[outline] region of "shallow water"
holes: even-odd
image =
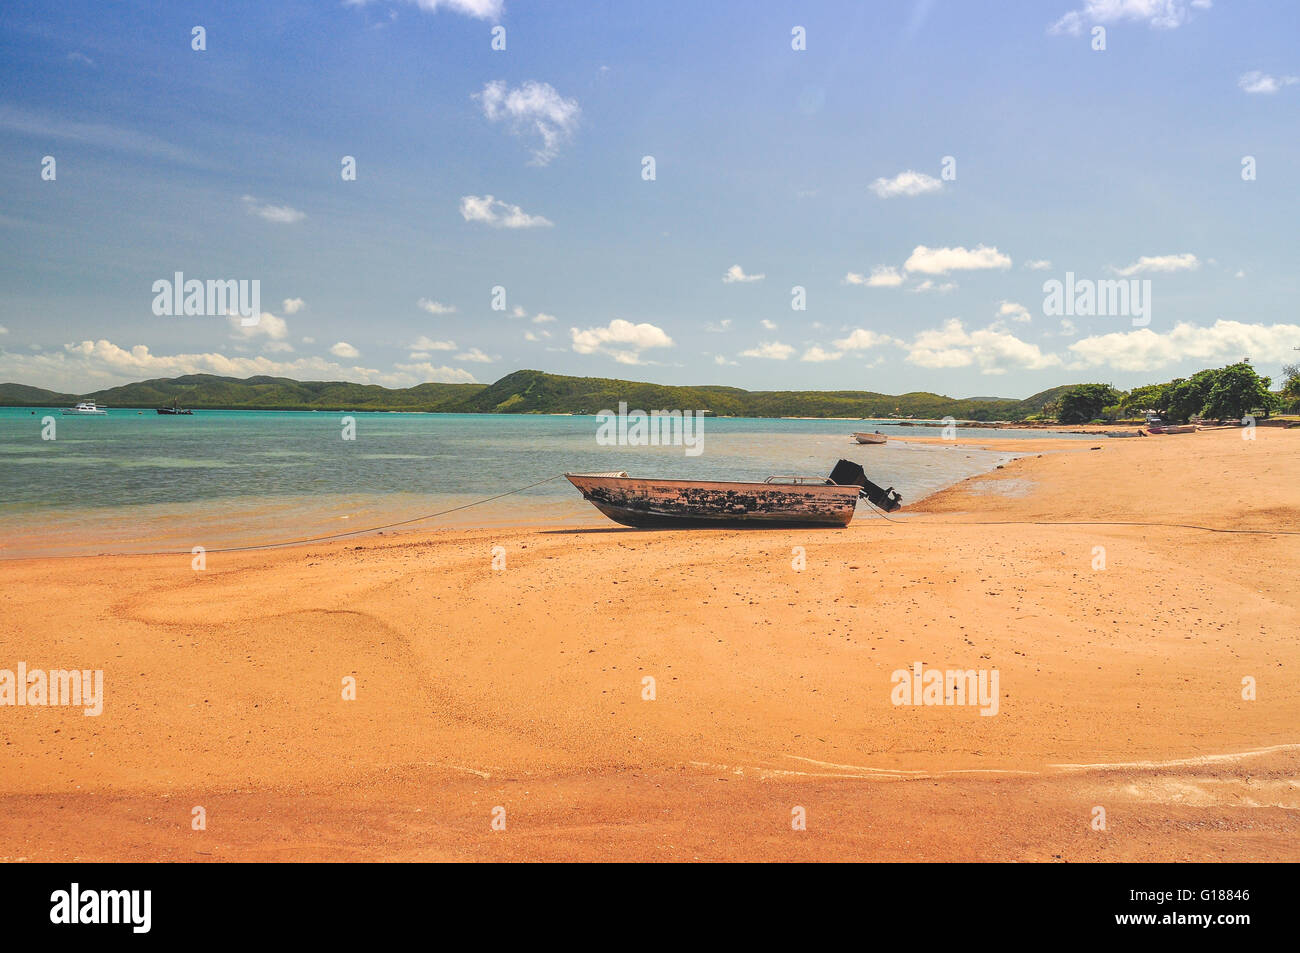
[[[597,420],[594,416],[482,415],[226,411],[199,411],[185,418],[111,408],[107,417],[62,417],[57,409],[0,408],[0,545],[5,556],[185,550],[288,540],[361,529],[454,507],[569,471],[622,469],[641,476],[760,481],[772,474],[826,475],[841,456],[859,462],[874,482],[899,489],[907,503],[1013,458],[1016,454],[951,446],[907,444],[907,437],[938,436],[939,430],[860,421],[706,418],[701,454],[688,456],[682,447],[605,447],[596,442]],[[559,522],[605,522],[566,481],[560,480],[414,527]],[[992,443],[1000,438],[1062,438],[1057,432],[981,430],[964,432]],[[848,434],[855,429],[879,430],[892,438],[885,446],[860,446]],[[53,416],[56,440],[42,440],[42,419]],[[342,440],[344,416],[355,419],[355,440]]]

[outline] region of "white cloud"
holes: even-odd
[[[492,363],[499,359],[497,356],[490,356],[476,347],[473,347],[466,352],[456,355],[456,360],[461,361],[484,363]]]
[[[1277,92],[1284,86],[1289,86],[1300,82],[1300,77],[1290,75],[1277,77],[1256,70],[1245,73],[1239,78],[1238,85],[1244,92],[1252,94],[1272,94]]]
[[[854,329],[847,337],[833,341],[835,349],[842,351],[862,351],[888,344],[898,344],[897,339],[865,329]]]
[[[1112,269],[1118,274],[1126,277],[1141,273],[1154,272],[1172,272],[1197,269],[1200,264],[1195,254],[1190,253],[1185,253],[1161,256],[1141,256],[1138,261],[1126,267]]]
[[[517,205],[512,205],[496,199],[493,195],[479,196],[463,196],[460,203],[460,212],[466,222],[481,222],[490,226],[514,229],[518,228],[547,227],[554,225],[551,221],[541,216],[527,214]]]
[[[869,277],[851,272],[845,275],[845,283],[853,285],[863,285],[869,287],[896,287],[903,283],[904,278],[896,267],[881,265],[873,267]]]
[[[795,348],[791,346],[777,342],[762,342],[755,347],[741,352],[742,356],[778,360],[786,360],[794,353]]]
[[[776,330],[778,326],[775,322],[767,319],[760,320],[760,325],[767,330]]]
[[[429,382],[452,383],[475,383],[476,379],[469,371],[444,365],[436,367],[426,361],[417,363],[400,363],[394,365],[397,370],[413,380],[409,383],[398,383],[398,377],[389,378],[394,382],[385,386],[411,386],[415,384]]]
[[[1085,0],[1082,8],[1067,13],[1049,27],[1048,32],[1054,34],[1080,35],[1085,25],[1106,24],[1124,21],[1146,22],[1151,29],[1176,29],[1186,21],[1189,8],[1207,9],[1213,4],[1211,0],[1155,0]]]
[[[942,181],[923,173],[910,170],[900,173],[892,178],[878,178],[870,185],[870,189],[880,198],[887,198],[901,196],[914,196],[942,190]]]
[[[1031,259],[1024,262],[1023,267],[1029,270],[1034,270],[1038,271],[1051,269],[1053,263],[1047,259]]]
[[[453,306],[443,304],[439,302],[422,297],[417,302],[417,306],[421,309],[432,315],[437,316],[455,313],[457,309]]]
[[[941,294],[946,294],[954,290],[958,287],[955,282],[947,282],[937,283],[929,279],[925,279],[908,290],[915,293],[935,292]]]
[[[551,323],[557,320],[553,315],[540,312],[533,317],[532,322],[536,324]]]
[[[435,368],[395,365],[397,372],[384,372],[377,369],[344,365],[315,356],[280,362],[264,356],[248,357],[211,353],[154,354],[145,344],[124,348],[104,339],[64,345],[62,349],[26,355],[0,351],[0,380],[14,380],[54,389],[81,392],[145,379],[205,373],[238,378],[263,375],[288,377],[303,380],[345,380],[361,383],[375,383],[391,387],[404,387],[432,379],[473,381],[472,375],[446,368],[452,376],[437,378]]]
[[[1026,323],[1032,321],[1032,316],[1026,307],[1018,303],[1004,300],[999,303],[999,308],[997,314],[999,318],[1009,318],[1017,322]]]
[[[329,348],[330,353],[338,357],[353,359],[360,357],[360,352],[353,346],[346,342],[338,342]]]
[[[1234,362],[1248,356],[1256,362],[1284,363],[1294,360],[1295,353],[1292,349],[1300,338],[1300,325],[1290,324],[1261,325],[1220,319],[1210,326],[1198,326],[1183,322],[1163,334],[1146,328],[1087,337],[1069,345],[1080,365],[1086,367],[1104,365],[1123,371],[1150,371],[1183,361],[1195,361],[1202,364]]]
[[[940,328],[920,332],[907,347],[909,362],[925,368],[952,368],[977,366],[982,373],[992,375],[1005,373],[1008,369],[1037,370],[1062,365],[1061,357],[1044,353],[1038,346],[1019,339],[1004,329],[996,326],[968,332],[958,319],[950,319]]]
[[[957,270],[1006,269],[1012,265],[1010,257],[998,251],[997,247],[988,247],[982,244],[971,250],[961,247],[930,248],[923,245],[917,245],[903,266],[907,271],[933,275],[938,275]]]
[[[570,139],[577,126],[581,112],[577,100],[564,98],[549,84],[529,80],[515,89],[509,89],[505,81],[498,80],[487,83],[475,97],[482,105],[485,117],[492,122],[502,121],[508,123],[514,134],[527,137],[537,136],[540,142],[534,149],[531,164],[544,166],[555,158],[561,145]]]
[[[250,339],[257,337],[262,337],[276,341],[285,339],[288,335],[287,322],[283,319],[269,312],[262,312],[257,324],[246,326],[242,324],[242,318],[236,314],[227,315],[227,320],[232,333],[232,337]]]
[[[1060,322],[1060,333],[1067,336],[1075,336],[1078,332],[1077,327],[1073,321],[1067,318],[1062,318]]]
[[[738,365],[738,362],[727,358],[723,355],[715,355],[713,361],[715,365],[724,366],[734,366]]]
[[[286,205],[274,205],[261,202],[251,195],[244,195],[241,199],[246,211],[267,221],[279,224],[291,224],[299,222],[305,218],[305,213]]]
[[[480,19],[497,19],[503,10],[503,0],[407,0],[414,3],[421,9],[428,12],[435,12],[444,8],[461,14]],[[345,0],[345,6],[363,6],[372,0]]]
[[[439,351],[446,351],[455,350],[458,346],[452,341],[444,341],[434,340],[422,334],[415,342],[410,345],[410,350],[418,352]]]
[[[808,362],[825,362],[838,360],[844,356],[844,351],[828,351],[817,345],[813,345],[807,349],[801,358],[801,361]]]
[[[745,283],[758,281],[765,278],[765,274],[747,275],[739,264],[730,267],[724,275],[722,279],[724,283]]]
[[[524,336],[525,340],[531,342],[538,342],[552,336],[551,332],[544,330],[535,333],[532,331],[525,331]]]
[[[707,332],[714,333],[724,333],[730,330],[732,323],[732,319],[725,319],[717,323],[710,322],[706,323],[704,328]]]
[[[283,300],[282,305],[282,309],[286,314],[291,315],[296,314],[306,306],[305,300],[298,298],[288,298]]]
[[[622,319],[614,319],[605,327],[595,327],[582,330],[571,328],[572,349],[579,354],[602,353],[623,364],[641,364],[640,352],[648,349],[672,347],[675,343],[660,327],[647,323],[634,324]]]

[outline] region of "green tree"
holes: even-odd
[[[1108,384],[1085,384],[1075,386],[1061,395],[1058,402],[1058,418],[1061,423],[1070,424],[1085,423],[1101,417],[1103,409],[1121,402],[1123,394]]]
[[[1171,384],[1155,384],[1136,388],[1127,395],[1123,402],[1123,408],[1126,413],[1133,414],[1140,413],[1150,410],[1163,417],[1168,408]]]
[[[1203,416],[1216,419],[1239,419],[1258,409],[1266,416],[1273,407],[1274,398],[1270,391],[1271,379],[1259,376],[1248,362],[1243,361],[1214,372],[1213,380],[1201,412]]]
[[[1187,379],[1177,379],[1169,383],[1168,404],[1165,415],[1166,419],[1183,422],[1202,413],[1219,370],[1207,369],[1198,372]]]

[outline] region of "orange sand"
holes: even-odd
[[[0,667],[104,668],[106,704],[98,719],[64,708],[0,708],[0,860],[845,859],[961,860],[1300,859],[1300,536],[1225,534],[1170,527],[976,524],[980,521],[1149,521],[1300,532],[1300,432],[1260,428],[1253,443],[1230,431],[1119,441],[1025,458],[883,520],[865,506],[847,530],[638,531],[621,528],[423,532],[264,552],[209,556],[206,571],[192,571],[188,555],[0,562]],[[941,668],[997,668],[1000,678],[999,714],[982,718],[974,707],[895,707],[889,675],[918,661]],[[1257,679],[1258,701],[1242,700],[1242,677]],[[357,700],[341,699],[341,679],[357,678]],[[207,830],[191,830],[193,806],[206,808]],[[807,831],[791,830],[793,807],[806,809]],[[491,830],[493,807],[505,807],[506,830]],[[656,700],[642,700],[642,677],[656,679]],[[493,546],[505,548],[506,569],[492,571]],[[806,569],[792,569],[792,547],[805,548]],[[1107,830],[1090,827],[1097,805],[1106,809]],[[1106,569],[1093,570],[1094,547],[1105,547]]]

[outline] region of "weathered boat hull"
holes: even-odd
[[[753,483],[645,479],[605,475],[565,474],[567,478],[596,508],[617,523],[640,528],[662,527],[737,526],[755,527],[806,526],[845,527],[851,521],[861,489],[858,485]]]
[[[868,445],[875,444],[885,444],[887,441],[887,435],[870,433],[854,433],[853,435],[859,444],[864,444]]]

